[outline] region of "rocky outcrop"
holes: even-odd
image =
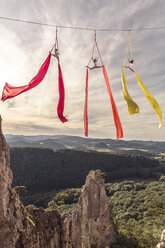
[[[12,174],[10,168],[9,148],[2,133],[1,126],[1,116],[0,119],[0,241],[1,247],[6,247],[4,248],[10,247],[14,247],[13,245],[14,241],[18,238],[16,229],[17,229],[18,225],[20,230],[22,229],[22,222],[23,214],[22,216],[23,211],[21,211],[22,205],[16,192],[11,189],[12,178]]]
[[[9,202],[10,195],[10,191],[12,180],[12,174],[10,168],[9,152],[9,148],[2,133],[1,126],[1,124],[2,120],[0,116],[0,166],[1,164],[0,169],[0,213],[3,214],[4,217],[7,217],[8,213],[7,212],[8,207],[7,206]]]
[[[1,116],[0,119],[0,247],[5,248],[15,248],[16,246],[15,247],[16,242],[19,237],[20,233],[24,231],[24,226],[23,224],[25,217],[27,214],[24,207],[21,203],[17,194],[11,187],[12,179],[12,173],[10,169],[10,163],[9,148],[4,137],[2,133],[1,126]]]
[[[58,211],[53,211],[47,212],[42,208],[36,208],[35,206],[31,205],[25,208],[28,214],[24,221],[24,229],[20,234],[15,247],[18,248],[61,248],[60,244],[61,240],[60,241],[61,234],[60,236],[61,230],[61,217]]]
[[[109,246],[116,241],[117,234],[112,219],[108,204],[108,200],[105,192],[104,183],[104,174],[99,170],[94,171],[90,171],[86,179],[86,183],[83,187],[82,192],[77,205],[77,208],[71,217],[65,216],[63,223],[63,230],[62,234],[63,246],[67,248],[74,247],[78,248],[85,247],[92,247],[101,248]],[[72,246],[69,246],[71,242]]]
[[[158,244],[156,248],[165,248],[165,229],[164,229],[161,236],[161,243]]]
[[[60,215],[58,211],[47,211],[42,208],[39,209],[32,205],[24,207],[20,201],[18,194],[11,188],[12,178],[12,174],[10,168],[9,148],[2,133],[0,124],[0,248],[85,248],[89,247],[102,248],[107,247],[116,241],[117,232],[114,226],[108,204],[108,199],[107,199],[104,187],[104,174],[99,171],[90,171],[78,202],[77,207],[71,217],[69,214]]]

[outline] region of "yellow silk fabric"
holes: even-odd
[[[121,72],[122,81],[122,85],[124,98],[127,103],[128,107],[128,111],[130,115],[137,113],[139,113],[139,109],[138,105],[134,102],[129,93],[127,89],[127,85],[126,78],[122,67],[122,74]]]
[[[136,78],[141,89],[151,105],[154,110],[158,116],[160,120],[159,129],[161,128],[162,120],[162,114],[161,109],[159,105],[155,99],[147,89],[144,85],[140,78],[139,77],[135,71]]]
[[[162,123],[162,114],[161,109],[159,105],[155,99],[147,89],[144,85],[143,83],[137,74],[135,68],[134,64],[133,63],[134,72],[136,76],[137,81],[141,89],[151,105],[154,110],[158,116],[160,121],[159,128],[160,130]],[[137,113],[139,113],[139,108],[138,106],[133,100],[129,94],[128,90],[127,89],[127,85],[126,78],[122,67],[121,77],[122,79],[122,85],[124,98],[127,103],[128,107],[128,111],[130,115]],[[123,67],[125,67],[126,58],[127,58],[128,49],[130,49],[131,55],[132,59],[133,58],[131,42],[130,33],[129,31],[129,38],[126,50],[126,54],[125,55]]]

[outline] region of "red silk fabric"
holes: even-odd
[[[59,61],[58,62],[59,81],[59,100],[57,110],[58,116],[59,118],[63,123],[67,121],[67,119],[63,116],[64,104],[65,96],[65,92],[63,78],[61,69]]]
[[[88,109],[87,111],[88,103],[88,69],[87,67],[86,74],[86,85],[85,94],[85,98],[84,113],[84,122],[85,136],[88,137]]]
[[[29,90],[37,86],[44,78],[48,70],[50,64],[51,54],[52,53],[50,53],[43,64],[42,65],[37,74],[29,83],[30,84],[18,87],[13,86],[7,83],[5,85],[3,89],[2,96],[1,100],[4,101],[8,99],[12,98]]]
[[[123,138],[123,132],[122,127],[118,113],[115,103],[111,90],[107,74],[105,67],[103,65],[103,72],[106,84],[110,99],[112,108],[113,115],[114,121],[116,128],[117,139]]]
[[[118,113],[113,96],[111,90],[107,74],[105,67],[103,65],[103,72],[106,84],[110,99],[112,108],[113,115],[114,121],[116,127],[117,139],[123,138],[123,132],[122,127]],[[86,76],[86,82],[85,97],[84,114],[84,122],[85,136],[88,137],[88,69],[87,67]]]

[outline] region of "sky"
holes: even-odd
[[[129,70],[125,71],[129,93],[140,109],[140,114],[129,115],[127,105],[123,97],[121,77],[121,69],[123,64],[129,33],[117,30],[122,29],[127,29],[165,26],[165,0],[139,0],[135,1],[131,0],[90,0],[86,1],[82,0],[0,0],[0,16],[50,24],[66,26],[82,27],[94,29],[114,29],[114,31],[96,32],[97,41],[108,76],[112,92],[124,131],[124,140],[152,140],[165,141],[165,123],[164,119],[165,109],[165,29],[136,30],[131,32],[131,37],[134,61],[137,73],[147,88],[155,98],[161,107],[163,119],[161,131],[158,130],[159,119],[139,87],[134,73]],[[60,54],[60,60],[65,87],[65,104],[64,115],[69,121],[63,124],[57,117],[58,93],[58,73],[57,60],[52,57],[50,67],[42,83],[35,88],[12,99],[0,103],[0,110],[3,121],[3,132],[22,135],[56,134],[84,136],[84,125],[83,121],[85,94],[86,67],[91,56],[95,31],[58,28],[58,38]],[[6,82],[15,86],[26,85],[36,75],[40,67],[48,55],[55,41],[56,28],[16,22],[0,19],[0,95]],[[102,71],[98,69],[89,71],[89,100],[88,105],[89,137],[116,139],[116,133],[111,106]]]

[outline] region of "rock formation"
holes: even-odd
[[[161,236],[161,243],[158,244],[156,248],[165,248],[165,229],[164,229]]]
[[[13,188],[11,188],[12,178],[12,173],[10,169],[10,164],[9,149],[1,130],[1,117],[0,120],[0,248],[85,248],[89,247],[102,248],[107,247],[116,241],[117,232],[114,226],[108,204],[108,199],[107,199],[104,187],[104,177],[100,170],[94,171],[90,171],[89,175],[88,175],[76,208],[71,217],[69,214],[60,215],[58,211],[47,211],[42,208],[36,208],[35,206],[31,205],[24,207],[20,201],[19,197]]]
[[[79,248],[84,247],[90,247],[103,248],[109,246],[116,241],[117,234],[111,216],[109,209],[107,197],[105,192],[104,183],[104,174],[99,170],[94,171],[90,171],[86,179],[86,183],[83,187],[81,195],[78,202],[77,207],[73,214],[70,218],[68,217],[64,218],[63,225],[62,241],[66,244],[64,247],[68,248],[73,247]],[[68,245],[72,242],[72,246]],[[70,239],[67,238],[70,237]]]

